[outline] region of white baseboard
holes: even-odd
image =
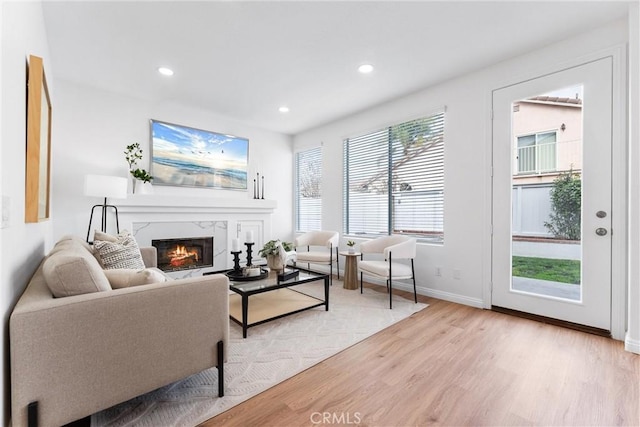
[[[473,307],[477,308],[484,309],[484,304],[482,299],[478,298],[473,298],[466,296],[452,293],[444,291],[427,288],[417,287],[418,293],[424,295],[435,298],[452,302]]]
[[[416,290],[419,295],[431,297],[477,308],[485,309],[483,299],[469,297],[444,291],[433,289],[417,285]],[[413,287],[411,283],[401,282],[394,282],[394,288],[413,293]],[[374,284],[381,286],[386,286],[385,282],[381,280],[377,280],[369,276],[365,281]],[[329,266],[324,266],[314,265],[313,270],[322,271],[328,274],[329,272]],[[340,277],[343,278],[344,272],[342,268],[340,270]],[[302,265],[304,263],[298,263]],[[334,269],[334,275],[336,272]]]
[[[631,352],[638,354],[640,354],[640,341],[630,338],[628,332],[627,333],[625,337],[625,350]]]
[[[417,294],[421,295],[465,305],[483,309],[484,305],[482,299],[474,298],[439,290],[428,288],[418,285],[416,287]],[[413,293],[413,286],[411,283],[401,282],[393,282],[393,288],[402,290],[408,292]],[[386,286],[385,282],[376,280],[368,277],[366,281],[381,286]]]

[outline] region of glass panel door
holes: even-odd
[[[518,227],[512,227],[512,270],[511,289],[521,292],[577,301],[581,301],[581,207],[582,203],[581,178],[582,173],[583,87],[579,85],[521,99],[513,103],[511,119],[514,147],[518,169],[513,175],[512,220]]]
[[[608,57],[493,91],[493,154],[492,229],[492,305],[608,330],[611,324],[611,223],[612,59]]]

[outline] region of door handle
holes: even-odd
[[[607,229],[603,228],[597,228],[596,231],[595,231],[598,236],[603,236],[607,235]]]

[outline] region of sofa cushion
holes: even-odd
[[[102,291],[106,291],[111,289],[108,281],[101,267],[95,258],[85,249],[79,245],[70,244],[68,240],[60,243],[63,247],[51,254],[43,263],[43,273],[46,283],[54,297],[63,297],[88,293]]]
[[[148,284],[161,283],[166,281],[166,276],[161,271],[154,268],[143,269],[145,270],[125,269],[115,269],[103,270],[112,288],[117,289]]]
[[[335,253],[331,253],[328,251],[299,251],[301,252],[296,252],[297,262],[307,262],[312,263],[316,262],[323,263],[328,263],[332,260],[336,259]]]
[[[115,242],[94,239],[94,246],[96,254],[100,261],[104,269],[130,269],[143,270],[145,267],[141,253],[134,237],[129,232],[125,231],[118,235]]]

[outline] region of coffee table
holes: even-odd
[[[271,271],[265,279],[250,281],[231,281],[230,288],[235,294],[229,296],[229,312],[231,320],[239,324],[243,330],[243,338],[247,337],[247,329],[279,318],[321,306],[325,306],[325,311],[329,311],[329,275],[299,269],[299,276],[286,281],[278,282],[276,272]],[[324,300],[306,294],[293,288],[299,285],[316,281],[324,281]]]

